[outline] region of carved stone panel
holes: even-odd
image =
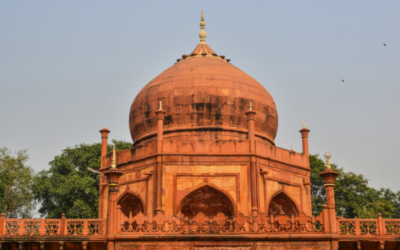
[[[149,241],[151,242],[134,242],[136,243],[128,242],[118,242],[117,245],[116,250],[189,250],[189,243],[185,242],[180,244],[175,242],[158,242],[158,243]]]
[[[266,244],[268,243],[260,242],[256,243],[256,250],[331,250],[331,246],[329,242],[325,241],[310,241],[298,242],[288,241],[286,242],[273,242]]]
[[[195,246],[195,250],[251,250],[251,246],[250,245],[246,246],[240,246],[236,245],[228,246],[230,245],[226,245],[224,246]]]
[[[124,246],[120,249],[123,250],[139,250],[139,246]]]
[[[256,247],[257,250],[326,250],[330,249],[330,245],[329,242],[276,242],[267,244],[262,243],[258,243]]]

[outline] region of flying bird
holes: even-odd
[[[344,80],[341,81],[344,82]]]
[[[386,46],[386,44],[382,44],[385,46]]]

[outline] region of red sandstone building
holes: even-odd
[[[146,85],[135,98],[130,110],[129,123],[133,144],[132,148],[107,154],[107,141],[109,130],[101,129],[102,145],[102,161],[100,170],[107,178],[107,182],[101,177],[99,219],[29,219],[23,220],[0,218],[0,250],[56,249],[77,250],[85,249],[130,250],[273,250],[378,249],[399,249],[398,238],[400,231],[400,219],[344,219],[335,216],[334,185],[337,174],[330,167],[328,158],[326,170],[320,174],[325,182],[327,202],[322,213],[315,218],[312,214],[311,207],[308,135],[310,131],[304,126],[300,131],[303,148],[302,153],[276,147],[274,140],[277,133],[278,123],[277,109],[272,97],[260,83],[233,65],[223,56],[217,55],[205,42],[204,20],[202,16],[200,37],[201,41],[191,54],[182,56],[177,63],[163,72]]]

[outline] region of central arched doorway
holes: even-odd
[[[271,200],[269,204],[268,213],[271,214],[280,214],[293,215],[298,216],[299,214],[297,208],[295,204],[284,192],[279,192],[281,193],[276,194]]]
[[[195,216],[200,212],[201,212],[206,216],[210,218],[216,217],[218,213],[222,212],[226,216],[235,216],[235,207],[230,197],[222,191],[218,190],[218,189],[208,185],[203,186],[203,187],[196,189],[184,197],[184,198],[181,202],[180,208],[180,212],[191,220]]]

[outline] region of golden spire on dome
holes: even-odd
[[[159,108],[161,111],[162,107],[162,101],[160,99],[159,104]]]
[[[116,168],[116,159],[115,146],[115,142],[113,145],[113,153],[112,164],[111,168]]]
[[[201,16],[201,20],[200,24],[201,30],[199,34],[200,39],[200,43],[205,43],[205,39],[207,35],[207,34],[204,29],[206,24],[204,20],[204,14],[203,10]]]
[[[303,122],[303,128],[305,128],[305,123],[303,119],[302,124]]]
[[[250,101],[250,104],[249,109],[252,110],[253,109],[252,105],[252,101]]]
[[[326,157],[326,167],[330,169],[331,169],[330,160],[331,156],[330,155],[329,150],[327,150]]]

